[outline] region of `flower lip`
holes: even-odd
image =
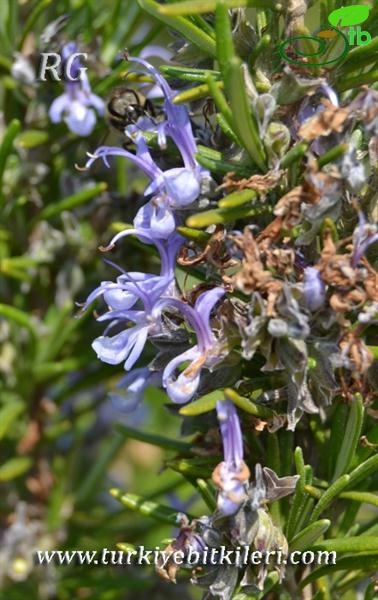
[[[240,423],[235,406],[230,400],[226,400],[218,401],[216,407],[223,444],[224,461],[219,464],[214,470],[212,475],[212,479],[219,489],[218,501],[217,502],[219,511],[225,515],[231,515],[237,512],[241,505],[247,499],[246,489],[246,485],[250,476],[249,467],[244,463],[243,456],[243,441]]]

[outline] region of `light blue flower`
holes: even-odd
[[[179,404],[185,403],[192,399],[199,386],[202,367],[212,368],[223,356],[223,346],[217,339],[212,331],[210,321],[211,311],[225,292],[222,288],[217,287],[200,295],[193,307],[179,300],[172,299],[162,300],[156,307],[161,310],[168,305],[178,309],[196,333],[197,339],[197,344],[171,360],[164,369],[162,379],[163,385],[172,401]],[[180,367],[190,362],[183,371],[176,374]]]
[[[90,135],[96,124],[96,110],[99,115],[103,115],[105,110],[105,105],[102,99],[98,96],[92,93],[86,73],[81,68],[80,60],[77,56],[72,63],[71,68],[71,77],[76,78],[80,72],[80,79],[77,81],[65,81],[65,92],[54,100],[49,110],[49,114],[50,120],[54,123],[58,123],[64,120],[71,131],[76,134],[84,137]],[[75,43],[70,42],[63,47],[62,52],[63,63],[65,63],[71,55],[77,52],[77,48]]]
[[[224,461],[219,464],[213,472],[213,479],[219,489],[217,503],[219,511],[224,515],[230,515],[235,514],[247,498],[247,486],[250,474],[249,470],[243,459],[243,442],[240,424],[236,409],[233,403],[228,400],[218,401],[216,407],[222,439],[223,447]]]
[[[311,311],[315,311],[319,309],[324,305],[326,297],[326,289],[325,284],[322,279],[319,270],[314,267],[307,267],[304,269],[303,288],[303,298],[305,306]]]

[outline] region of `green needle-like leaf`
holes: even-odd
[[[4,317],[12,321],[18,325],[25,328],[32,334],[33,338],[37,338],[36,328],[32,320],[31,316],[27,313],[13,306],[8,305],[4,304],[0,304],[0,316]]]
[[[25,474],[26,471],[28,471],[32,464],[32,459],[29,457],[16,457],[9,460],[0,466],[0,482],[9,481],[18,477]]]
[[[210,94],[210,86],[206,83],[189,89],[177,94],[173,99],[174,104],[179,104],[192,102],[200,99],[208,97]],[[215,85],[219,90],[224,88],[224,83],[221,81],[215,83]]]
[[[220,455],[218,458],[214,457],[203,457],[188,459],[184,459],[168,461],[166,462],[166,466],[183,475],[186,477],[209,479],[214,468],[220,462],[221,458]]]
[[[243,145],[246,149],[254,162],[262,171],[266,171],[265,160],[265,151],[258,130],[257,125],[251,113],[251,104],[247,96],[243,67],[242,63],[235,53],[230,20],[228,10],[224,0],[218,0],[216,10],[217,56],[219,64],[225,83],[226,90],[230,105],[235,132]],[[229,120],[225,115],[226,121]]]
[[[351,556],[342,556],[337,558],[336,564],[326,565],[314,570],[314,571],[300,582],[300,588],[304,588],[314,581],[326,575],[333,575],[338,571],[348,571],[346,572],[361,570],[366,574],[375,572],[378,567],[378,552],[362,552]],[[330,549],[331,552],[334,549]]]
[[[157,521],[177,526],[177,511],[171,508],[150,500],[146,500],[142,497],[135,494],[121,492],[123,491],[119,489],[111,489],[110,494],[122,503],[127,509],[132,510]]]
[[[197,228],[202,228],[214,224],[219,224],[228,223],[242,218],[251,217],[268,212],[271,210],[268,206],[255,207],[241,206],[237,208],[222,209],[224,208],[210,210],[192,215],[187,219],[186,223],[188,227]]]
[[[199,231],[198,230],[183,226],[177,226],[177,232],[187,239],[196,243],[202,246],[206,245],[209,240],[211,235],[205,232]]]
[[[310,521],[311,523],[317,520],[318,518],[331,503],[339,497],[341,493],[350,482],[350,476],[346,474],[342,476],[338,479],[323,493],[313,511]]]
[[[25,409],[25,406],[23,402],[12,400],[11,402],[7,402],[0,410],[0,441],[7,433],[12,425]]]
[[[205,395],[198,399],[192,402],[180,409],[180,414],[184,416],[197,416],[205,413],[214,410],[218,401],[224,399],[224,392],[220,389]]]
[[[337,458],[335,469],[333,476],[333,481],[335,481],[339,476],[348,471],[353,459],[361,433],[364,414],[364,409],[362,399],[360,394],[356,394],[351,404],[348,418],[344,432],[343,440]]]
[[[174,16],[163,14],[161,11],[162,6],[153,0],[138,0],[140,7],[153,16],[161,21],[166,25],[179,32],[182,36],[190,41],[204,52],[212,56],[216,56],[216,48],[214,40],[207,34],[189,20],[181,16]]]
[[[38,220],[50,219],[55,216],[62,213],[64,211],[69,211],[79,206],[88,202],[105,191],[107,188],[107,183],[100,183],[90,188],[86,188],[76,193],[61,200],[51,204],[44,208],[38,216]]]
[[[205,13],[214,12],[218,3],[217,0],[183,0],[185,1],[160,6],[159,12],[164,15],[196,15]],[[243,7],[269,8],[274,6],[274,2],[271,0],[223,0],[224,6],[228,9]]]
[[[182,67],[171,65],[161,65],[159,68],[162,73],[169,78],[179,79],[184,81],[188,81],[200,83],[207,83],[207,78],[210,76],[218,81],[220,79],[221,75],[220,71],[213,70],[209,69],[198,69],[187,67]]]
[[[1,143],[0,152],[0,207],[3,202],[3,178],[4,172],[6,165],[7,159],[12,149],[14,141],[19,132],[21,128],[21,123],[15,118],[9,125],[6,130]]]
[[[217,504],[216,499],[216,495],[215,491],[206,480],[199,478],[196,481],[196,485],[202,497],[209,508],[213,512],[216,508]]]
[[[304,529],[291,540],[290,545],[290,552],[297,551],[302,551],[306,549],[313,544],[314,540],[315,541],[328,530],[331,524],[331,521],[327,519],[323,519],[315,522],[310,525]]]
[[[234,404],[246,412],[260,418],[265,419],[271,419],[275,416],[275,412],[269,408],[255,403],[250,400],[249,399],[239,395],[236,391],[229,388],[226,388],[224,391],[225,397],[232,401]]]
[[[257,198],[257,193],[253,190],[245,189],[247,190],[237,191],[232,193],[226,196],[219,201],[219,207],[223,209],[223,208],[227,209],[228,208],[234,208],[245,205],[253,200]]]
[[[185,453],[191,452],[192,445],[188,443],[179,440],[169,439],[162,436],[134,429],[125,425],[117,425],[117,431],[125,438],[133,439],[168,450]]]

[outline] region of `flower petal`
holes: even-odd
[[[135,218],[133,223],[136,230],[140,229],[150,231],[151,235],[159,239],[167,239],[175,230],[176,224],[174,215],[167,202],[165,202],[163,198],[156,197],[140,208]]]
[[[70,105],[71,101],[68,96],[68,95],[64,93],[56,98],[52,103],[49,110],[49,117],[52,122],[55,123],[62,121],[63,115],[64,112],[69,110]]]
[[[72,102],[68,113],[65,118],[66,124],[71,131],[76,134],[84,137],[90,135],[94,128],[96,123],[96,116],[94,110],[83,105],[77,101]]]
[[[194,347],[188,350],[176,357],[172,359],[164,369],[162,379],[163,385],[166,389],[171,400],[176,403],[181,404],[188,402],[194,395],[199,385],[200,379],[201,369],[195,369],[192,376],[188,376],[186,368],[175,380],[175,370],[181,365],[187,361],[193,362],[201,357],[201,354],[196,345]]]
[[[177,208],[184,207],[193,203],[198,197],[200,193],[200,175],[194,170],[182,168],[174,168],[164,172],[163,176],[166,190],[169,197],[171,206]]]
[[[121,380],[117,386],[117,391],[111,392],[109,397],[115,409],[127,413],[134,411],[143,399],[143,393],[151,373],[147,367],[135,369],[125,375]]]
[[[144,327],[138,325],[125,330],[111,337],[103,336],[96,338],[92,344],[92,347],[100,360],[108,364],[118,364],[125,360],[132,352],[137,343],[140,355],[144,345],[147,333]],[[141,348],[138,342],[139,335],[143,341],[143,345]],[[136,361],[139,355],[135,358],[134,362]]]

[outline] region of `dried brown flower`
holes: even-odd
[[[310,119],[306,120],[300,128],[298,132],[299,136],[300,137],[307,141],[312,141],[316,139],[320,136],[327,136],[332,133],[338,133],[342,132],[345,123],[352,113],[349,107],[338,107],[332,104],[329,100],[326,99],[322,101],[326,109],[319,112]]]

